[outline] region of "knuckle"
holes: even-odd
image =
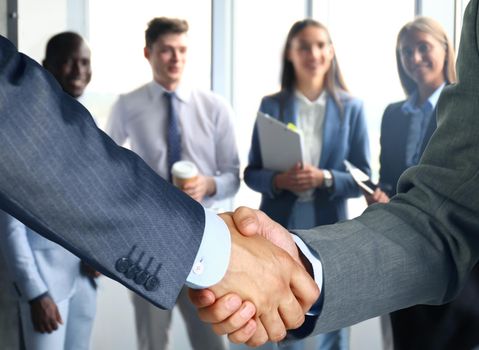
[[[268,341],[268,338],[266,334],[259,336],[254,336],[249,340],[245,343],[249,346],[252,347],[256,347],[260,346],[264,344]]]
[[[221,324],[214,324],[213,323],[212,328],[215,334],[219,335],[223,335],[227,333],[225,330],[225,329],[224,325],[220,323]]]
[[[208,319],[206,315],[206,310],[200,310],[202,309],[198,310],[198,317],[199,317],[201,321],[206,322],[208,322]]]
[[[249,340],[250,335],[246,334],[242,329],[241,331],[230,334],[228,334],[228,338],[232,343],[236,344],[240,344],[244,343]]]
[[[211,318],[215,320],[213,321],[219,322],[223,321],[224,318],[223,313],[222,313],[220,308],[213,307],[210,311]]]
[[[320,290],[316,283],[315,282],[312,286],[311,291],[308,295],[309,297],[309,303],[312,305],[317,301],[320,295]]]
[[[293,329],[299,328],[304,322],[305,320],[305,315],[303,314],[299,314],[299,316],[292,322],[291,323],[288,327],[288,328]]]
[[[272,333],[268,336],[270,336],[270,340],[273,342],[278,342],[282,340],[286,335],[286,329],[283,327],[270,332]]]
[[[241,337],[240,337],[236,334],[231,334],[233,335],[228,335],[228,337],[229,341],[235,344],[241,344],[245,342],[247,340],[242,340]]]
[[[245,322],[244,320],[237,317],[232,317],[227,320],[228,327],[229,329],[236,330],[243,326]]]

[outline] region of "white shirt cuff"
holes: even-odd
[[[224,276],[227,270],[229,264],[231,248],[231,238],[229,230],[226,224],[219,216],[209,209],[205,209],[205,229],[199,249],[190,272],[185,283],[188,287],[196,289],[201,289],[209,287],[218,283]]]
[[[309,249],[309,248],[300,237],[293,233],[292,232],[292,236],[298,248],[309,261],[311,264],[313,269],[314,279],[317,285],[321,292],[323,288],[323,273],[322,264],[320,260],[317,256],[318,255]],[[317,315],[317,310],[310,310],[310,312],[307,312],[307,315]]]

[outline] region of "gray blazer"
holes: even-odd
[[[320,255],[324,270],[323,306],[320,316],[308,330],[305,324],[302,336],[309,332],[324,332],[356,323],[362,320],[416,304],[440,304],[451,300],[458,292],[478,259],[479,251],[479,43],[478,0],[471,0],[465,14],[457,65],[459,83],[445,88],[438,103],[438,127],[425,151],[419,165],[406,171],[400,179],[397,194],[388,205],[374,205],[356,220],[306,231],[300,231],[299,235]]]
[[[194,261],[204,230],[204,209],[196,201],[168,184],[152,171],[137,155],[118,146],[96,126],[88,111],[73,98],[64,93],[54,78],[31,59],[19,53],[9,41],[0,36],[0,208],[21,221],[33,230],[65,247],[101,273],[118,281],[162,308],[172,308]]]

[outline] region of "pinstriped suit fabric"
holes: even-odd
[[[0,38],[0,207],[18,218],[37,232],[67,248],[106,275],[113,278],[163,308],[171,308],[188,274],[200,243],[204,225],[204,210],[199,204],[169,185],[152,171],[138,156],[118,146],[96,127],[88,111],[72,98],[62,92],[60,87],[49,74],[27,57],[18,53],[7,39]],[[158,275],[161,287],[155,292],[149,292],[117,272],[114,267],[116,260],[129,252],[133,246],[137,246],[133,260],[142,252],[146,253],[142,264],[150,257],[154,258],[152,271],[161,263]]]

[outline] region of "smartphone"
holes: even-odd
[[[379,186],[376,184],[374,184],[367,174],[366,174],[358,168],[356,167],[348,161],[344,159],[344,164],[346,168],[350,173],[352,176],[357,185],[364,191],[369,194],[373,194],[376,189]]]

